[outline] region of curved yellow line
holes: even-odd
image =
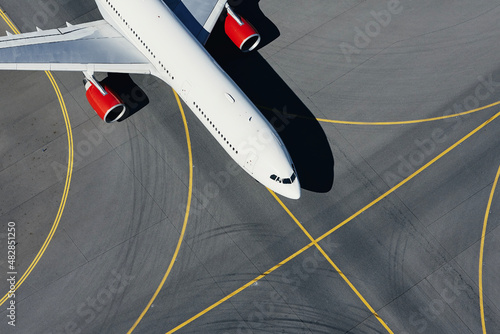
[[[262,274],[252,280],[233,292],[182,323],[166,333],[171,334],[184,327],[224,302],[228,300],[282,266],[298,256],[331,234],[338,229],[354,219],[392,193],[436,162],[487,125],[500,116],[500,112],[497,112],[495,115],[483,123],[465,136],[412,174],[376,199],[348,218],[312,242],[302,248]]]
[[[321,122],[325,122],[329,123],[349,125],[400,125],[415,124],[435,121],[448,119],[466,115],[479,111],[487,109],[500,104],[500,100],[491,104],[464,112],[448,115],[437,117],[424,119],[404,121],[386,122],[361,122],[345,121],[322,119],[318,118],[317,120]]]
[[[272,190],[268,189],[268,190],[275,199],[304,233],[311,240],[314,245],[331,265],[335,270],[349,286],[362,302],[382,325],[390,334],[394,334],[393,332],[368,302],[361,294],[347,277],[326,253],[322,248],[292,213],[288,208],[281,200]]]
[[[61,219],[69,192],[73,168],[73,139],[70,121],[69,118],[64,100],[59,88],[53,76],[49,71],[45,71],[45,72],[51,83],[56,93],[64,117],[68,141],[68,166],[64,190],[59,208],[54,222],[50,231],[41,248],[32,262],[26,271],[17,282],[15,286],[15,292],[22,285],[35,267],[43,255],[52,239],[57,229]],[[16,34],[20,33],[3,11],[0,11],[0,16],[3,18]],[[0,306],[9,298],[10,290],[0,301]]]
[[[462,138],[440,154],[406,178],[392,188],[370,203],[351,216],[335,227],[328,231],[318,238],[316,239],[318,242],[322,240],[331,234],[338,229],[351,221],[386,197],[394,192],[409,181],[447,154],[469,138],[475,134],[487,125],[500,116],[500,112],[497,112],[495,115],[486,121]]]
[[[191,144],[188,126],[184,111],[180,99],[178,95],[174,89],[174,94],[178,104],[182,117],[184,125],[185,130],[188,149],[189,161],[189,180],[188,193],[187,206],[186,210],[183,224],[181,232],[173,257],[165,274],[159,285],[156,290],[151,299],[139,317],[132,326],[127,333],[128,334],[132,333],[143,318],[149,309],[163,287],[167,278],[169,275],[178,255],[183,239],[188,221],[192,197],[193,179],[193,164]]]
[[[500,101],[498,101],[488,105],[467,111],[459,113],[442,116],[438,117],[422,119],[415,120],[401,121],[393,121],[381,122],[377,121],[373,122],[342,121],[343,120],[333,120],[321,118],[313,118],[292,114],[288,116],[311,120],[315,120],[319,122],[346,125],[360,125],[377,126],[400,125],[416,124],[435,121],[448,119],[462,116],[470,114],[493,107],[500,104]],[[262,107],[261,108],[268,110],[273,111],[273,109]]]
[[[499,167],[491,190],[490,195],[487,206],[483,226],[481,240],[479,262],[479,288],[480,308],[482,328],[483,333],[486,334],[486,330],[484,310],[482,274],[483,261],[484,249],[485,237],[489,215],[490,210],[493,198],[497,185],[498,181],[500,177],[500,167]]]

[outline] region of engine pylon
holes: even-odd
[[[225,31],[228,36],[232,41],[240,50],[244,52],[248,52],[254,50],[259,44],[261,40],[261,36],[253,26],[244,18],[235,13],[233,9],[226,3],[227,15],[225,22]]]

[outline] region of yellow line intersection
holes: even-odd
[[[270,191],[272,195],[295,222],[311,242],[270,269],[199,313],[168,332],[172,333],[192,322],[276,270],[313,246],[315,246],[355,293],[358,297],[389,333],[393,333],[386,323],[385,323],[344,274],[320,246],[319,242],[366,211],[388,196],[457,147],[459,145],[475,134],[499,116],[499,112],[458,141],[405,179],[351,216],[319,237],[314,239],[291,212],[277,196],[274,192]],[[64,117],[68,139],[68,167],[64,190],[58,212],[49,234],[37,255],[26,271],[16,284],[16,290],[20,287],[31,273],[45,252],[56,231],[62,216],[70,188],[73,166],[73,141],[71,127],[63,97],[57,84],[51,73],[47,71],[45,72],[55,91]],[[192,160],[190,139],[184,113],[178,95],[174,92],[183,117],[188,145],[190,170],[188,202],[182,231],[172,260],[159,286],[148,304],[128,333],[133,331],[143,318],[162,288],[172,268],[181,246],[189,216],[192,188]],[[456,114],[424,119],[404,121],[386,122],[363,122],[345,121],[316,118],[317,121],[326,123],[350,125],[400,125],[421,123],[447,119],[469,114],[499,105],[500,101],[482,107]],[[484,252],[484,242],[490,207],[500,174],[500,167],[492,187],[484,220],[481,242],[479,265],[479,286],[481,318],[483,333],[486,333],[484,314],[482,279],[482,264]],[[1,9],[0,16],[7,23],[14,33],[19,34],[18,30]],[[8,292],[0,301],[1,306],[8,298]],[[301,116],[291,115],[297,117],[306,118]]]
[[[349,286],[363,303],[382,325],[389,333],[394,334],[393,332],[372,307],[355,287],[347,277],[331,259],[321,247],[318,243],[303,226],[299,221],[279,198],[274,192],[268,189],[272,195],[276,200],[293,220],[312,242],[314,245],[331,265],[335,270]]]
[[[224,302],[233,297],[253,284],[279,268],[324,239],[340,228],[353,220],[361,214],[381,201],[412,179],[421,173],[436,162],[486,126],[500,116],[500,112],[497,112],[496,114],[470,132],[433,159],[396,185],[374,200],[345,220],[305,246],[276,265],[225,297],[205,309],[177,326],[166,333],[167,334],[173,333],[184,327]]]

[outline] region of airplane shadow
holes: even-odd
[[[123,101],[127,108],[125,115],[117,122],[122,122],[142,109],[149,104],[149,99],[146,94],[131,78],[129,74],[115,73],[108,73],[108,75],[102,82],[112,89]]]
[[[258,52],[242,53],[229,39],[224,32],[223,24],[219,21],[215,27],[206,45],[207,49],[220,65],[232,78],[252,101],[275,128],[284,142],[294,162],[303,189],[324,194],[332,189],[334,180],[334,158],[327,138],[322,128],[311,112],[262,56]],[[265,17],[258,7],[259,0],[246,0],[239,6],[235,6],[236,11],[250,21],[263,36],[263,41],[271,41],[279,36],[279,31],[269,19]]]

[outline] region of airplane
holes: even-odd
[[[252,51],[258,46],[261,36],[248,21],[236,13],[226,0],[95,0],[103,20],[74,25],[67,23],[65,27],[13,35],[0,37],[0,70],[27,70],[82,71],[85,77],[86,96],[90,104],[104,122],[114,122],[122,119],[126,112],[126,107],[118,94],[94,77],[95,72],[139,74],[149,74],[161,79],[179,93],[181,98],[229,155],[249,174],[262,185],[287,198],[300,199],[301,187],[292,159],[279,135],[256,107],[205,49],[204,45],[221,14],[226,10],[225,31],[232,41],[244,52]]]

